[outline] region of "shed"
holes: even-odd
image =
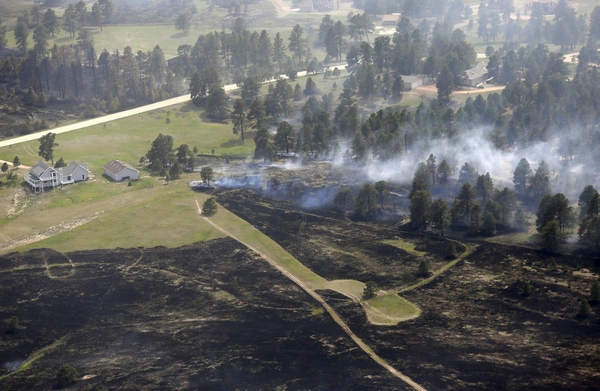
[[[382,18],[381,25],[384,26],[396,26],[399,20],[400,20],[400,14],[386,14],[388,15],[383,15]]]
[[[133,180],[139,180],[139,171],[127,163],[115,159],[109,163],[104,166],[105,175],[114,180],[114,181]]]
[[[313,1],[315,0],[302,0],[299,5],[299,12],[313,12],[314,9],[313,4],[314,4]]]
[[[401,75],[401,77],[404,82],[405,90],[409,91],[425,84],[429,83],[432,79],[428,76],[420,75]]]

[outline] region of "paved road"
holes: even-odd
[[[0,141],[0,148],[29,141],[36,140],[47,133],[51,133],[59,134],[81,129],[92,126],[139,114],[158,109],[186,102],[190,100],[190,95],[186,94],[181,96],[162,101],[128,110],[72,124],[59,127],[6,140]],[[224,85],[225,92],[229,92],[239,88],[236,84]],[[345,64],[332,64],[331,67],[343,68],[347,65]],[[298,77],[306,76],[306,71],[298,72]],[[267,84],[277,79],[273,79],[266,82]],[[280,78],[288,78],[284,75],[281,75]]]

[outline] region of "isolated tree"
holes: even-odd
[[[171,167],[169,170],[169,175],[171,179],[179,179],[181,175],[183,172],[183,170],[179,162],[176,161]]]
[[[587,185],[584,189],[580,195],[578,201],[578,205],[580,209],[579,219],[582,220],[586,215],[591,214],[598,214],[598,211],[593,211],[587,212],[590,206],[590,202],[594,196],[596,196],[598,193],[592,185]],[[595,208],[599,208],[599,205],[595,204]]]
[[[437,168],[435,156],[431,153],[426,162],[429,173],[431,177],[431,182],[434,187],[436,183],[435,178],[436,180],[436,168]]]
[[[56,12],[52,8],[48,8],[46,12],[43,17],[42,25],[48,30],[52,37],[60,31],[60,24]]]
[[[20,17],[15,27],[14,33],[16,44],[19,49],[23,54],[27,53],[28,44],[29,30],[26,22]]]
[[[19,320],[17,316],[12,316],[7,323],[7,332],[10,334],[14,334],[18,332],[19,328]]]
[[[437,79],[436,83],[436,87],[438,91],[438,101],[448,104],[450,100],[450,96],[455,87],[454,82],[454,77],[451,72],[448,66],[444,66],[441,71]]]
[[[93,24],[99,27],[100,27],[100,31],[102,31],[102,11],[98,3],[97,2],[93,4],[91,13],[90,14],[90,18]]]
[[[200,174],[202,181],[208,185],[210,185],[210,181],[214,178],[214,172],[212,167],[206,166],[202,168]]]
[[[375,183],[375,188],[377,192],[377,197],[379,202],[381,206],[381,210],[384,210],[384,200],[388,198],[390,194],[388,190],[387,191],[387,186],[386,182],[382,180]]]
[[[218,208],[216,200],[214,197],[210,197],[203,203],[202,212],[203,214],[207,216],[211,216],[215,214]]]
[[[376,296],[377,291],[379,291],[379,288],[376,282],[372,281],[368,281],[365,285],[365,287],[363,293],[363,300],[367,300],[372,298]]]
[[[77,373],[76,369],[69,365],[63,365],[58,371],[56,375],[56,383],[59,388],[63,388],[73,384],[77,381],[78,377],[78,373]]]
[[[513,184],[514,182],[516,192],[526,196],[527,191],[527,187],[530,181],[532,175],[532,171],[529,163],[526,158],[522,158],[519,162],[513,174]]]
[[[58,161],[55,163],[54,168],[59,168],[68,166],[66,164],[66,163],[62,157],[60,157]]]
[[[254,139],[255,144],[254,159],[262,159],[265,163],[270,160],[274,159],[276,156],[275,149],[269,133],[267,129],[262,127],[258,129]]]
[[[192,154],[191,152],[188,144],[182,144],[177,148],[176,157],[178,162],[184,166],[188,166],[188,159]]]
[[[112,17],[114,13],[114,7],[112,3],[112,0],[98,0],[98,3],[101,9],[104,20],[105,25],[106,24],[110,23]]]
[[[46,161],[50,160],[54,164],[53,158],[54,154],[54,147],[59,146],[55,141],[56,133],[49,132],[41,137],[38,142],[40,142],[38,155]]]
[[[542,238],[542,248],[545,250],[554,251],[558,249],[560,243],[563,238],[563,236],[560,231],[558,222],[555,220],[553,220],[544,225],[541,232]]]
[[[448,206],[444,199],[439,198],[433,201],[430,208],[430,221],[433,229],[439,230],[442,236],[444,236],[444,227],[448,225],[448,220],[447,216]]]
[[[165,167],[165,165],[171,164],[175,159],[175,155],[173,151],[173,137],[169,135],[163,135],[161,132],[157,137],[152,143],[151,149],[147,152],[146,157],[151,163],[151,169],[154,171],[158,171]]]
[[[426,190],[420,190],[415,192],[411,198],[410,211],[410,216],[411,224],[414,229],[421,230],[425,230],[429,221],[430,207],[432,202],[431,198],[431,194]]]
[[[448,183],[448,179],[452,176],[453,172],[452,168],[445,159],[438,165],[437,169],[437,173],[436,173],[438,180],[441,185],[445,185]]]
[[[4,174],[8,171],[9,167],[7,163],[5,162],[4,162],[1,167],[2,174],[3,172]]]
[[[596,6],[593,10],[591,14],[589,29],[589,32],[590,36],[597,40],[600,40],[600,6]]]
[[[430,264],[429,260],[425,259],[422,259],[418,267],[418,272],[417,274],[422,277],[428,277],[430,274]]]
[[[7,31],[6,26],[3,26],[0,20],[0,50],[4,49],[7,45],[7,40],[6,35]]]
[[[213,85],[209,88],[209,92],[206,103],[206,112],[208,116],[217,120],[224,120],[228,118],[229,114],[229,107],[228,98],[226,93],[223,87],[219,85]]]
[[[527,220],[522,208],[518,208],[515,213],[514,218],[514,226],[519,229],[525,229],[527,225]]]
[[[480,196],[482,204],[484,204],[490,199],[494,189],[493,181],[488,171],[485,175],[480,175],[477,179],[475,187],[476,194]]]
[[[494,216],[491,212],[488,212],[484,215],[481,228],[481,233],[487,236],[493,236],[496,232],[496,220]]]
[[[468,163],[464,163],[460,170],[459,175],[458,181],[461,185],[465,183],[470,183],[471,185],[475,185],[477,180],[478,176],[477,170],[471,165]]]
[[[248,126],[247,114],[246,113],[246,105],[242,99],[237,99],[234,103],[233,110],[231,114],[231,118],[233,125],[233,134],[239,134],[243,142],[244,139],[244,132]]]
[[[465,223],[469,225],[471,213],[471,209],[475,202],[475,190],[470,183],[466,183],[461,186],[459,194],[456,198],[453,207],[454,211],[454,215],[460,219],[461,217]],[[457,223],[454,220],[453,223]]]
[[[339,209],[345,213],[347,209],[347,208],[352,201],[353,197],[352,191],[348,188],[341,188],[336,194],[333,201],[335,206]]]
[[[296,139],[294,130],[292,125],[286,121],[282,121],[278,126],[274,139],[275,144],[278,150],[285,150],[287,155],[289,153],[290,147],[294,145]]]
[[[20,160],[18,156],[15,156],[14,160],[13,158],[13,166],[14,168],[18,168],[21,165]]]
[[[191,19],[189,15],[184,13],[183,13],[178,15],[175,21],[175,27],[177,30],[181,30],[185,33],[189,32],[191,24]]]
[[[450,241],[446,247],[445,256],[448,259],[454,259],[457,257],[457,253],[456,244],[452,241]]]
[[[257,132],[264,128],[265,128],[266,118],[265,107],[264,102],[261,98],[257,98],[252,101],[247,113],[247,118],[251,124],[252,129],[256,129]]]
[[[312,79],[311,77],[308,77],[306,81],[305,88],[303,92],[304,95],[307,96],[315,95],[317,92],[317,88],[316,84]]]
[[[299,63],[302,63],[303,57],[306,52],[307,46],[305,38],[303,36],[303,31],[302,27],[297,23],[293,28],[290,34],[289,39],[288,49],[295,55]]]
[[[377,192],[374,186],[370,184],[366,184],[361,187],[358,193],[355,200],[355,208],[356,214],[364,218],[370,219],[374,218],[377,212]]]

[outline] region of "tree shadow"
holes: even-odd
[[[171,39],[176,39],[185,37],[189,35],[189,32],[178,32],[180,33],[176,33],[170,36]]]
[[[220,144],[220,148],[229,148],[233,147],[242,146],[245,144],[245,139],[244,141],[240,138],[238,139],[231,139],[224,143]],[[246,134],[245,137],[247,140]]]

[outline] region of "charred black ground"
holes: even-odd
[[[1,356],[6,369],[8,363],[26,360],[35,352],[58,341],[58,345],[32,364],[30,368],[0,379],[0,390],[50,389],[54,384],[55,374],[61,365],[70,364],[82,375],[97,375],[89,380],[83,380],[68,389],[82,389],[99,382],[111,389],[129,390],[150,389],[273,390],[278,389],[321,390],[332,389],[377,389],[390,390],[403,389],[403,384],[367,357],[317,305],[310,297],[249,250],[231,239],[223,239],[172,250],[163,248],[84,252],[65,254],[42,250],[21,254],[11,254],[0,258],[2,298],[1,318],[18,315],[23,328],[16,334],[2,334]],[[51,279],[45,272],[44,262],[64,265],[50,268]],[[76,267],[71,277],[69,258]]]

